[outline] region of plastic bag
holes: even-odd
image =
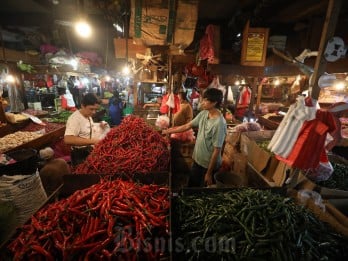
[[[175,94],[171,93],[168,98],[168,102],[167,100],[166,105],[167,105],[171,108],[174,108],[175,106],[174,95]]]
[[[227,101],[231,103],[234,103],[234,100],[232,88],[231,86],[228,86],[227,93],[228,91],[227,96]]]
[[[329,162],[320,162],[317,168],[313,169],[307,171],[306,176],[312,180],[316,182],[328,180],[330,178],[334,171],[334,169],[331,163]]]
[[[156,126],[160,128],[161,129],[165,129],[169,127],[169,121],[170,121],[168,116],[164,115],[160,115],[156,120],[155,125]]]
[[[323,212],[324,210],[325,212],[325,204],[324,204],[321,196],[318,192],[310,190],[304,189],[305,190],[300,190],[298,191],[298,195],[302,204],[306,204],[307,200],[310,199],[314,200],[314,204],[321,208]]]
[[[193,129],[190,129],[184,132],[178,133],[174,133],[170,135],[171,139],[180,140],[178,141],[187,142],[191,142],[195,141],[195,137]]]

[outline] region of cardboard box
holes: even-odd
[[[230,132],[232,131],[228,132],[227,133],[225,140],[225,143],[228,144],[232,145],[233,146],[238,146],[240,142],[241,134],[243,133],[239,132]]]
[[[160,1],[156,0],[146,1],[141,1],[131,0],[131,13],[129,30],[130,35],[137,44],[149,46],[156,45],[165,45],[172,42],[173,38],[175,23],[176,8],[175,1]]]
[[[260,147],[257,143],[258,142],[269,140],[273,137],[274,131],[254,131],[250,132],[246,132],[242,133],[240,141],[241,148],[241,152],[245,155],[247,155],[248,160],[252,165],[258,172],[267,172],[267,167],[269,166],[269,162],[273,156],[270,152],[266,151]]]
[[[247,175],[249,182],[249,186],[259,188],[272,187],[276,187],[276,184],[265,177],[259,172],[249,163],[247,165]]]
[[[274,130],[264,130],[262,131],[257,131],[243,132],[241,135],[240,141],[241,145],[241,152],[248,156],[249,152],[252,152],[252,144],[257,141],[260,141],[271,140],[275,132]]]
[[[240,181],[242,186],[248,186],[249,182],[249,181],[247,173],[247,164],[248,164],[246,156],[240,153],[235,153],[233,156],[234,159],[233,164],[233,173],[238,176],[240,177]]]

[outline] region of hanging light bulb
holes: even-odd
[[[334,84],[334,88],[337,90],[343,90],[345,87],[345,83],[343,81],[339,81]]]
[[[15,79],[13,75],[9,74],[6,76],[6,82],[9,83],[14,83],[15,81]]]
[[[280,80],[278,79],[277,78],[274,82],[275,87],[276,86],[280,85]]]
[[[78,35],[84,38],[87,38],[91,36],[92,32],[92,30],[89,24],[86,22],[82,20],[75,24],[75,30]]]
[[[128,65],[124,65],[126,66],[122,69],[122,73],[125,75],[128,75],[130,73],[130,69],[129,69]]]

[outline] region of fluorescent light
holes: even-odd
[[[113,23],[113,27],[119,32],[123,33],[123,29],[120,25]]]

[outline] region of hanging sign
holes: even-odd
[[[249,21],[248,21],[243,33],[242,51],[241,58],[241,64],[248,66],[263,66],[265,65],[267,46],[268,41],[269,29],[267,28],[250,28],[249,25]]]

